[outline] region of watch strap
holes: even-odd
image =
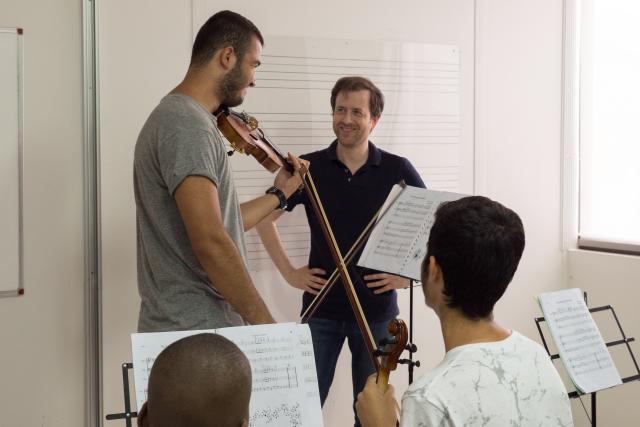
[[[283,191],[274,186],[273,186],[266,190],[265,194],[272,194],[278,197],[279,203],[279,205],[277,209],[283,210],[287,208],[287,199]]]

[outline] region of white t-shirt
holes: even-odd
[[[457,347],[449,351],[437,367],[413,383],[405,393],[402,400],[401,427],[432,426],[451,427],[473,426],[496,427],[514,426],[523,427],[573,426],[570,405],[566,390],[548,355],[541,346],[513,330],[509,337],[500,342],[470,344]]]

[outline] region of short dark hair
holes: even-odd
[[[190,66],[198,67],[207,63],[215,54],[220,49],[229,45],[233,47],[239,59],[242,59],[249,47],[253,36],[257,37],[261,44],[264,45],[264,40],[259,30],[251,21],[239,14],[228,10],[224,10],[212,15],[199,30],[193,45]]]
[[[482,196],[472,196],[453,201],[442,203],[437,210],[427,246],[427,257],[423,265],[423,277],[427,267],[429,256],[434,256],[442,271],[444,284],[443,292],[449,307],[458,308],[469,318],[474,319],[487,317],[492,313],[495,303],[501,298],[514,275],[525,246],[525,237],[522,221],[516,213],[499,203]]]
[[[163,426],[192,425],[205,426],[212,425],[223,426],[238,425],[241,420],[248,417],[252,380],[250,363],[242,351],[231,341],[220,335],[209,333],[200,333],[179,340],[166,347],[157,357],[152,367],[148,383],[148,400],[146,404],[148,411],[148,426]]]
[[[368,90],[370,95],[369,100],[369,106],[371,117],[380,117],[384,107],[384,96],[378,87],[371,81],[365,77],[355,76],[348,76],[338,79],[332,90],[330,100],[332,111],[335,111],[336,98],[340,92],[351,92],[363,90]]]

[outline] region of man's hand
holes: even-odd
[[[385,273],[380,273],[374,274],[365,275],[364,278],[367,282],[367,288],[378,288],[374,290],[374,294],[379,294],[395,289],[403,289],[408,288],[409,284],[409,279],[398,276]]]
[[[288,153],[288,158],[289,162],[293,167],[295,172],[292,174],[282,167],[276,176],[273,185],[283,191],[287,198],[289,197],[302,186],[302,179],[299,171],[302,167],[303,163],[308,170],[309,162],[298,158],[290,153]]]
[[[319,275],[326,275],[325,271],[319,268],[310,268],[306,265],[297,269],[293,269],[284,275],[283,275],[285,279],[292,287],[297,288],[315,295],[319,293],[322,288],[328,281]]]
[[[395,427],[398,419],[399,410],[399,406],[395,398],[395,391],[393,386],[389,384],[388,389],[384,392],[380,389],[376,383],[376,373],[369,377],[363,390],[357,395],[356,408],[357,415],[363,427]]]

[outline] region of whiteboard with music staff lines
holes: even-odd
[[[256,73],[256,85],[239,108],[258,119],[261,128],[282,151],[299,155],[326,148],[334,139],[330,101],[331,89],[340,77],[354,75],[367,77],[382,90],[385,98],[384,112],[369,139],[378,147],[409,159],[430,189],[454,192],[460,192],[463,149],[461,142],[460,93],[461,80],[460,55],[458,46],[407,42],[378,42],[363,40],[324,39],[269,36],[263,51],[261,64]],[[262,168],[253,158],[237,154],[231,157],[240,203],[260,196],[273,182],[274,176]],[[278,228],[287,254],[295,263],[306,262],[309,252],[309,230],[303,209],[297,209],[279,219]],[[255,230],[246,233],[248,258],[251,269],[274,268]]]

